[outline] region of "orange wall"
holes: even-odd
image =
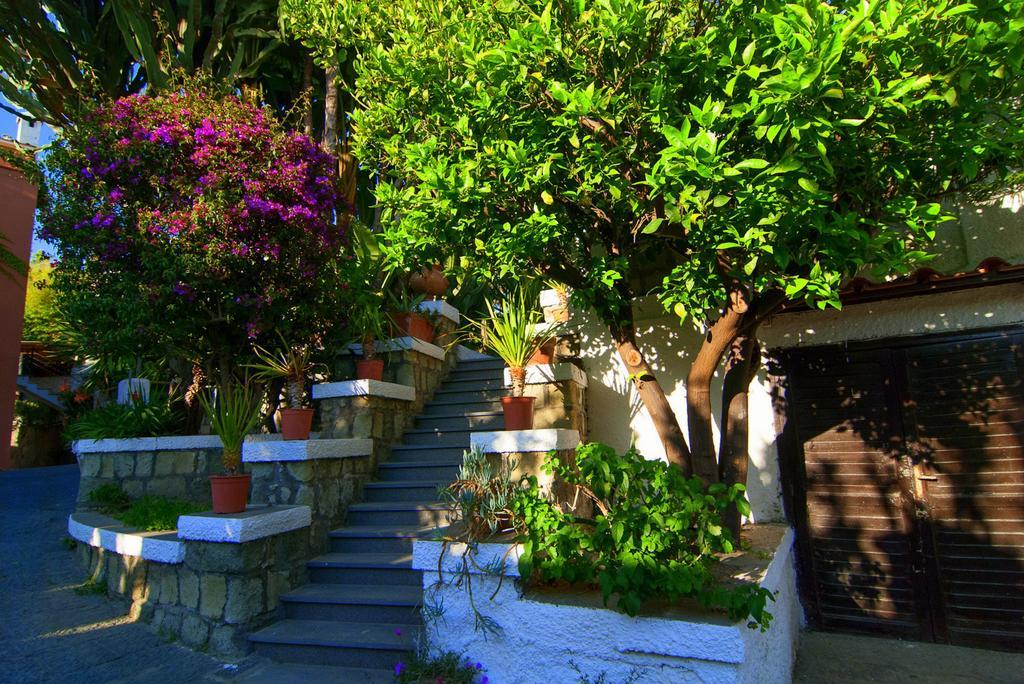
[[[0,274],[0,469],[10,468],[10,446],[16,388],[16,381],[25,302],[26,280],[22,275],[11,279]],[[27,262],[30,255],[37,190],[18,172],[0,159],[0,231],[6,239],[5,247]],[[13,149],[15,145],[1,140],[0,145]]]

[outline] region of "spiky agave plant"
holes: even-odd
[[[512,385],[511,397],[523,397],[525,386],[525,368],[530,359],[539,349],[556,336],[561,326],[556,323],[542,330],[538,327],[542,315],[529,303],[534,299],[527,290],[520,288],[496,304],[491,300],[487,300],[488,316],[478,321],[468,321],[479,331],[481,344],[499,356],[509,368]]]
[[[223,447],[223,463],[225,471],[233,475],[240,468],[242,447],[245,437],[260,424],[261,395],[253,385],[248,382],[230,382],[216,388],[215,391],[205,391],[199,395],[199,400],[210,422],[212,430],[220,437]]]
[[[254,370],[257,378],[270,379],[281,378],[285,380],[286,395],[289,408],[296,409],[302,408],[306,378],[317,365],[311,361],[312,350],[310,345],[289,345],[280,334],[281,346],[274,352],[258,345],[253,347],[260,362],[244,366]]]

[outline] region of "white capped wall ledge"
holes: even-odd
[[[68,532],[71,537],[84,544],[116,553],[121,555],[139,557],[148,561],[169,564],[178,564],[183,562],[185,554],[185,546],[174,532],[143,532],[125,526],[119,521],[96,512],[75,512],[68,517]]]
[[[244,512],[232,514],[219,514],[208,512],[180,516],[178,522],[178,537],[182,540],[230,543],[242,543],[307,527],[311,524],[311,510],[309,506],[299,505],[279,505],[277,506],[249,506]]]
[[[507,431],[475,432],[471,434],[471,448],[478,448],[485,453],[527,453],[574,449],[580,442],[579,432],[575,430],[556,428]]]
[[[418,311],[422,313],[435,315],[441,317],[446,318],[456,324],[460,323],[460,312],[454,307],[443,300],[425,300],[416,307]]]
[[[370,455],[373,449],[373,440],[360,438],[345,438],[341,439],[279,440],[261,440],[247,441],[243,446],[242,461],[248,463],[292,461],[302,461],[359,457]]]
[[[472,349],[463,345],[457,345],[455,348],[456,359],[460,361],[491,360],[497,360],[497,357],[491,356]]]
[[[215,435],[184,435],[180,436],[168,436],[136,438],[89,440],[76,440],[72,445],[73,452],[77,454],[122,452],[145,451],[163,451],[186,450],[220,448],[222,446],[219,437]]]
[[[539,303],[542,308],[550,308],[559,306],[560,302],[558,292],[554,289],[547,289],[541,291],[539,295]]]
[[[445,352],[441,347],[423,341],[414,337],[406,336],[384,340],[376,340],[375,347],[377,353],[382,353],[394,351],[415,351],[440,360],[444,360]],[[362,355],[362,347],[358,344],[354,344],[349,347],[350,352],[357,355]]]
[[[413,568],[422,571],[425,598],[445,607],[443,616],[425,617],[424,639],[432,655],[450,651],[487,664],[489,679],[504,683],[591,681],[663,683],[773,684],[791,681],[800,627],[801,611],[796,591],[792,530],[777,524],[763,533],[764,543],[757,543],[732,569],[733,577],[745,577],[774,593],[775,600],[767,605],[773,619],[767,632],[748,628],[745,621],[733,622],[724,614],[685,604],[647,611],[636,617],[603,606],[599,592],[565,591],[546,589],[524,591],[517,578],[518,549],[502,543],[478,543],[474,562],[469,564],[474,600],[470,600],[465,583],[453,581],[465,567],[460,560],[466,546],[420,539],[413,543]],[[497,625],[499,632],[487,635],[474,628],[477,611]],[[489,573],[494,562],[498,568],[504,559],[505,579]]]
[[[587,387],[588,383],[586,374],[577,366],[571,363],[564,362],[553,364],[535,364],[526,366],[525,384],[544,384],[565,381],[573,382],[582,387]],[[512,383],[509,368],[504,369],[504,387],[511,387]]]
[[[313,384],[312,389],[312,396],[313,400],[333,398],[363,396],[387,398],[408,401],[415,401],[415,388],[407,385],[368,379]]]

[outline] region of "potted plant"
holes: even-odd
[[[424,295],[413,296],[403,291],[400,295],[391,295],[395,307],[390,317],[396,328],[405,335],[416,338],[428,343],[433,343],[435,332],[433,324],[429,317],[418,310],[424,299]]]
[[[558,326],[550,327],[540,335],[537,326],[540,316],[529,304],[530,299],[521,289],[514,295],[504,299],[496,306],[491,300],[486,301],[489,315],[481,321],[470,321],[479,331],[482,346],[498,355],[508,367],[511,380],[510,396],[501,398],[506,430],[516,430],[533,429],[533,397],[524,396],[526,367],[533,356],[553,335]]]
[[[240,472],[242,448],[245,437],[257,427],[260,421],[260,394],[247,382],[229,382],[218,387],[214,394],[202,393],[199,398],[213,430],[220,437],[223,447],[223,466],[226,474],[210,476],[213,507],[213,513],[236,513],[245,511],[252,475]]]
[[[376,355],[376,340],[381,339],[386,339],[388,323],[379,300],[367,300],[358,303],[352,310],[349,322],[350,329],[355,333],[357,343],[361,346],[362,356],[356,363],[356,379],[382,380],[384,361]]]
[[[410,289],[415,292],[430,296],[435,300],[439,298],[448,290],[449,282],[443,271],[442,264],[436,263],[429,268],[425,267],[418,272],[413,273],[408,280]]]
[[[246,366],[256,370],[257,376],[266,379],[284,379],[288,407],[279,408],[282,438],[286,440],[304,440],[309,438],[314,412],[312,408],[303,406],[306,378],[316,365],[311,360],[311,345],[289,345],[281,336],[281,346],[275,353],[257,345],[254,349],[260,362]]]

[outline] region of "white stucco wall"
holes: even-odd
[[[799,630],[799,611],[792,552],[794,532],[787,530],[761,584],[776,595],[769,607],[774,619],[766,632],[748,628],[744,622],[732,623],[723,616],[706,613],[679,613],[668,616],[629,616],[570,593],[545,595],[544,600],[522,595],[516,581],[516,550],[505,557],[506,544],[480,544],[476,567],[485,568],[505,559],[506,577],[498,588],[499,578],[472,568],[472,587],[477,609],[499,627],[498,633],[485,634],[476,628],[466,586],[453,583],[453,573],[466,546],[450,545],[444,559],[445,582],[438,586],[438,558],[442,552],[441,542],[415,541],[413,567],[423,570],[425,600],[443,608],[439,617],[427,617],[425,636],[432,653],[455,652],[484,665],[491,684],[534,684],[538,682],[604,681],[643,684],[773,684],[791,681]]]

